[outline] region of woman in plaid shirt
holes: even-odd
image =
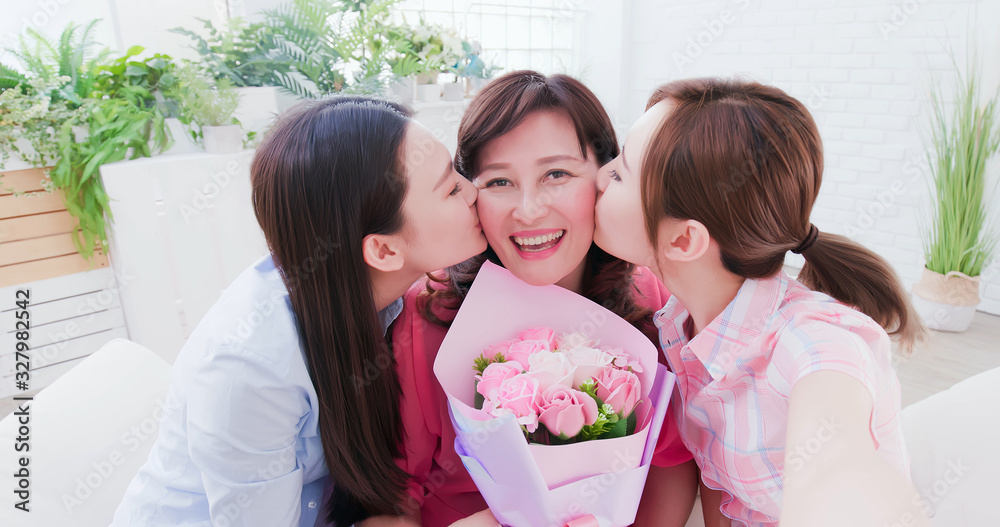
[[[820,189],[823,165],[822,146],[816,124],[802,104],[778,89],[754,83],[711,79],[672,82],[656,90],[618,157],[600,171],[595,242],[612,255],[654,270],[673,296],[655,318],[665,356],[679,379],[675,411],[682,438],[701,469],[703,503],[709,524],[772,525],[927,525],[909,477],[909,462],[900,427],[899,384],[890,363],[890,333],[908,352],[924,330],[893,270],[883,259],[845,237],[819,232],[808,217]],[[806,262],[797,282],[781,271],[786,251],[803,254]]]

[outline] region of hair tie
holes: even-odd
[[[800,245],[793,249],[791,249],[791,252],[797,254],[801,254],[812,246],[818,238],[819,232],[815,225],[810,223],[810,228],[808,233]]]

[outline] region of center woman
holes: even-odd
[[[618,155],[619,147],[611,121],[596,96],[579,81],[564,75],[545,76],[531,71],[514,71],[492,82],[472,101],[460,125],[455,168],[479,188],[478,212],[489,246],[484,253],[430,276],[411,287],[404,299],[404,308],[393,329],[393,345],[403,396],[401,412],[405,431],[405,469],[412,477],[403,512],[428,527],[448,525],[487,507],[454,449],[455,434],[448,416],[446,398],[433,373],[433,362],[449,326],[483,263],[488,260],[503,266],[524,282],[538,286],[555,284],[589,298],[632,323],[656,343],[656,331],[651,322],[651,312],[664,306],[670,295],[648,270],[611,256],[593,243],[597,169]],[[649,477],[664,481],[675,491],[647,500],[645,495],[635,524],[683,525],[691,512],[697,483],[693,458],[679,440],[672,416],[666,418]]]

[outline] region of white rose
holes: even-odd
[[[578,386],[583,382],[589,379],[598,377],[603,369],[612,363],[614,356],[607,352],[599,349],[587,346],[577,346],[566,352],[567,356],[571,363],[575,365],[576,369],[574,373],[573,386]]]
[[[577,366],[597,366],[601,367],[606,366],[614,360],[614,356],[607,352],[599,349],[587,346],[577,346],[565,352],[570,362]]]
[[[528,356],[528,373],[539,381],[539,392],[543,391],[552,385],[558,383],[571,387],[576,367],[563,352],[539,351]]]

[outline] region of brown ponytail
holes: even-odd
[[[827,294],[867,314],[901,342],[903,351],[908,352],[925,331],[892,267],[877,254],[842,236],[813,231],[809,217],[822,182],[823,156],[819,131],[805,106],[779,89],[751,82],[705,78],[676,81],[659,87],[647,103],[647,108],[667,99],[674,106],[649,143],[641,170],[643,202],[647,234],[655,246],[657,227],[663,218],[693,219],[703,223],[720,247],[723,265],[731,272],[746,278],[771,277],[781,269],[787,250],[801,249],[806,262],[798,278],[804,285]]]

